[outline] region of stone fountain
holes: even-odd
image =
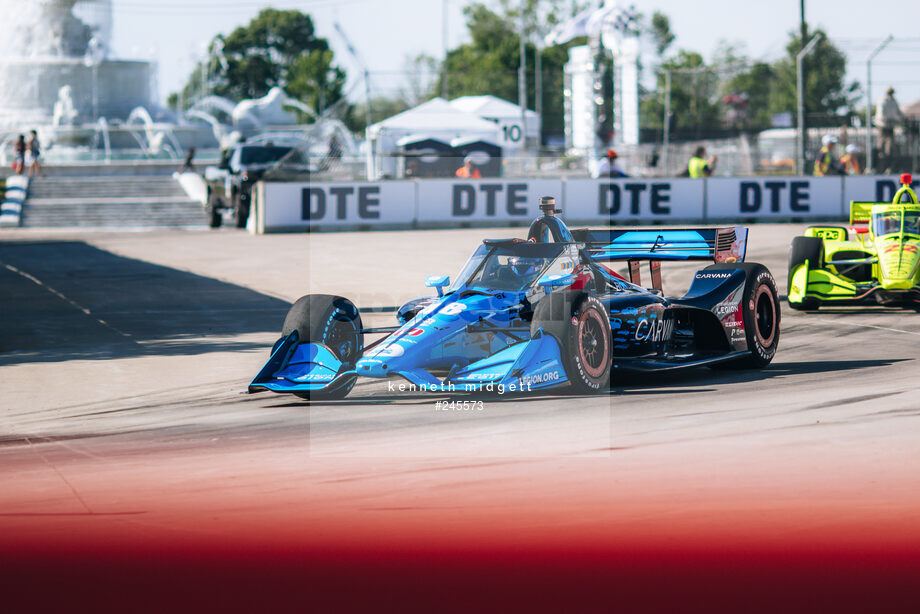
[[[95,124],[103,116],[110,121],[127,118],[136,107],[149,105],[152,98],[151,86],[152,66],[151,62],[113,59],[109,51],[112,28],[112,0],[29,0],[4,4],[4,27],[0,42],[0,129],[23,131],[35,126],[63,127]]]
[[[209,149],[225,148],[243,137],[251,139],[267,134],[275,141],[287,139],[312,147],[325,147],[334,131],[339,142],[354,150],[352,138],[340,121],[318,117],[309,106],[287,97],[281,89],[273,89],[264,98],[234,102],[210,95],[197,102],[182,118],[160,108],[153,100],[152,81],[154,65],[149,61],[119,60],[109,52],[112,38],[112,0],[24,0],[4,3],[4,23],[0,43],[0,166],[8,165],[16,135],[36,128],[47,154],[46,161],[61,163],[180,157],[188,148]],[[308,126],[297,125],[297,117],[290,110],[298,110],[316,121]]]

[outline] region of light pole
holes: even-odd
[[[665,174],[668,174],[669,164],[670,132],[671,102],[671,84],[672,74],[669,68],[665,73],[665,96],[664,115],[663,138],[663,144],[662,169]]]
[[[805,0],[800,0],[800,51],[804,53],[808,33],[808,29],[805,14]],[[801,133],[807,133],[807,110],[804,106],[805,102],[801,102],[801,106],[798,126],[801,128]],[[805,160],[806,152],[806,143],[802,140],[798,140],[796,152],[796,165],[798,168],[798,159]],[[806,65],[803,57],[802,63],[797,65],[797,75],[801,75],[800,82],[804,84],[806,81]],[[797,79],[797,89],[799,82]]]
[[[448,99],[448,85],[447,81],[448,73],[447,63],[448,47],[448,0],[442,0],[442,44],[443,50],[442,73],[441,97],[446,100]]]
[[[805,47],[796,55],[797,77],[798,129],[798,149],[799,153],[798,157],[797,172],[800,175],[804,174],[806,145],[805,140],[805,115],[803,61],[806,55],[812,50],[822,37],[820,33],[814,35]]]
[[[866,143],[866,153],[867,157],[866,170],[867,174],[873,171],[872,127],[872,113],[871,90],[871,64],[873,60],[893,39],[893,35],[889,35],[884,41],[871,52],[866,61],[866,72],[867,76],[866,85],[866,126],[867,130]]]
[[[520,32],[519,37],[520,41],[520,45],[519,90],[519,104],[521,112],[521,133],[522,147],[526,145],[526,116],[527,98],[526,85],[525,26],[525,0],[521,0],[520,5]]]
[[[542,59],[541,38],[538,36],[535,42],[535,110],[539,119],[541,128],[542,128],[542,119],[543,103],[542,98],[543,94],[542,63]],[[537,147],[542,146],[542,136],[541,131],[538,131],[537,139],[538,137]],[[525,135],[526,133],[526,123],[525,125]]]

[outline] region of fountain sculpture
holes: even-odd
[[[101,117],[112,119],[126,118],[133,108],[150,104],[152,67],[150,62],[112,59],[108,50],[111,33],[112,0],[28,0],[28,2],[4,3],[4,32],[0,40],[0,128],[17,129],[38,125],[58,125],[94,124]],[[58,102],[59,115],[54,114]]]
[[[279,87],[271,90],[262,98],[235,102],[213,95],[205,95],[179,118],[153,103],[153,63],[145,61],[123,60],[112,57],[109,46],[112,39],[112,0],[26,0],[4,3],[4,27],[0,42],[0,164],[7,164],[17,134],[36,128],[49,159],[65,163],[100,159],[104,162],[120,159],[178,158],[189,148],[224,150],[245,138],[252,139],[268,134],[273,141],[290,141],[309,151],[324,150],[333,139],[351,153],[355,143],[341,122],[315,113],[308,105],[287,96]],[[309,126],[299,125],[295,110],[314,120]]]

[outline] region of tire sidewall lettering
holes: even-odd
[[[753,309],[746,309],[745,318],[746,336],[749,350],[755,353],[762,361],[769,362],[775,356],[778,346],[779,327],[780,317],[778,302],[775,287],[775,281],[771,273],[767,270],[761,270],[755,278],[744,298],[745,304],[754,302],[758,296],[761,286],[767,286],[767,291],[771,294],[773,309],[773,318],[776,329],[774,333],[773,342],[770,347],[764,347],[758,338],[756,317],[756,303]]]
[[[575,370],[574,376],[584,385],[594,391],[599,390],[609,375],[609,357],[607,367],[601,377],[597,378],[589,375],[581,356],[579,334],[579,323],[583,321],[583,315],[587,310],[592,309],[599,313],[606,314],[606,310],[600,302],[594,297],[589,295],[580,302],[572,317],[568,319],[568,353],[571,359],[571,363]],[[609,355],[610,345],[609,328],[603,329],[605,333],[606,350]]]

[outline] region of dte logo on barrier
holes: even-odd
[[[505,209],[508,215],[517,216],[527,216],[528,187],[526,183],[493,184],[487,183],[482,183],[475,186],[470,184],[454,184],[452,191],[452,215],[458,217],[473,216],[476,212],[478,205],[484,205],[486,216],[495,216],[502,190],[506,192],[504,200]],[[480,193],[477,197],[477,186]]]
[[[761,211],[765,194],[769,203],[769,211],[778,214],[781,210],[781,203],[783,199],[788,198],[789,208],[791,212],[810,212],[809,191],[809,181],[764,181],[762,188],[759,182],[741,181],[739,185],[740,192],[739,197],[739,212],[744,213],[753,213]],[[784,196],[783,191],[788,189],[788,197]]]
[[[640,208],[641,196],[644,191],[649,190],[649,212],[654,215],[668,215],[672,212],[670,207],[663,204],[670,202],[671,183],[629,183],[621,184],[612,183],[599,185],[598,200],[598,214],[603,215],[614,215],[620,212],[623,198],[622,191],[627,192],[629,201],[629,214],[638,217],[641,213]]]
[[[380,186],[362,186],[356,188],[352,186],[340,186],[327,188],[315,187],[302,188],[302,205],[301,220],[321,220],[326,217],[327,209],[327,200],[334,204],[335,212],[335,219],[342,220],[348,219],[349,201],[356,202],[357,219],[380,219]],[[356,190],[358,196],[354,198]]]
[[[891,202],[895,194],[900,187],[899,181],[891,180],[877,180],[875,188],[875,201],[880,203]],[[917,189],[920,184],[920,179],[912,181],[910,188]]]

